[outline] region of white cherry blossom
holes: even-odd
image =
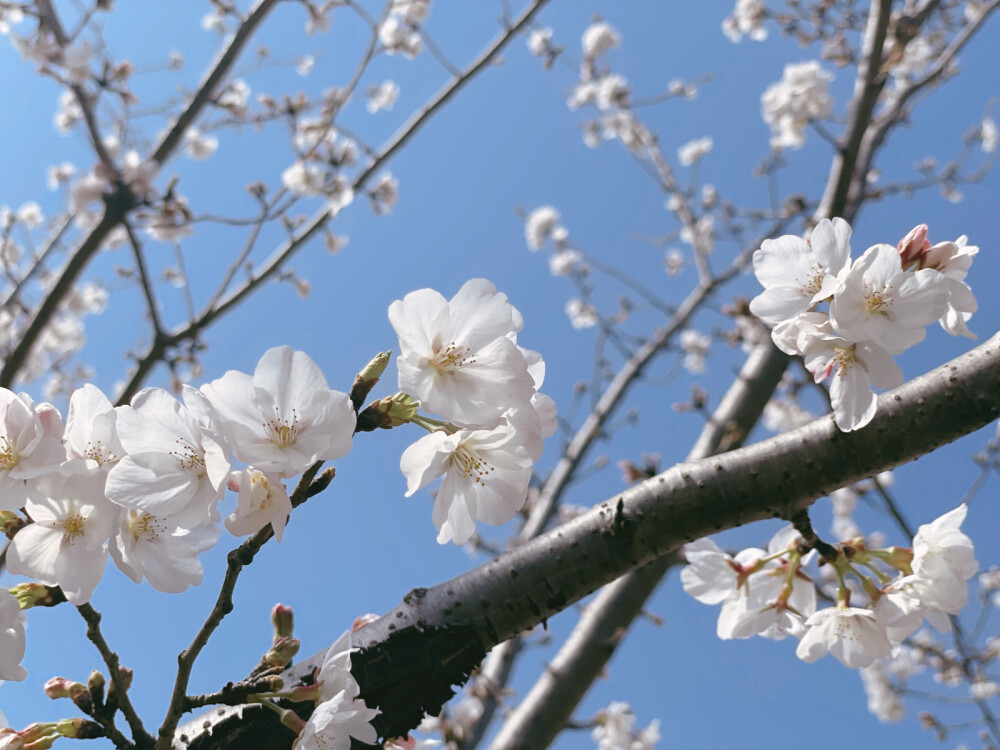
[[[0,388],[0,510],[14,511],[24,506],[32,483],[38,478],[57,471],[65,459],[65,451],[61,442],[63,427],[61,418],[57,411],[49,404],[36,405],[27,394],[16,394],[5,388]]]
[[[207,430],[199,423],[200,405],[191,389],[185,391],[183,404],[161,388],[149,388],[141,391],[133,398],[130,406],[117,410],[118,435],[127,455],[112,468],[107,477],[107,496],[119,506],[148,512],[159,517],[171,516],[189,510],[208,518],[213,515],[216,502],[222,495],[230,467],[227,450],[220,436]]]
[[[755,41],[762,41],[766,39],[768,34],[763,22],[767,17],[767,9],[762,0],[737,0],[732,16],[726,18],[722,24],[723,33],[733,42],[738,43],[745,34]]]
[[[219,142],[218,137],[207,135],[196,129],[192,128],[185,133],[184,140],[184,147],[187,155],[196,160],[203,160],[208,158],[214,154],[218,148]]]
[[[581,39],[581,43],[584,56],[589,59],[596,58],[611,49],[619,46],[621,42],[621,36],[619,32],[603,20],[589,26],[584,32]]]
[[[268,524],[272,526],[276,540],[281,541],[284,528],[292,509],[291,501],[279,474],[271,472],[265,473],[251,466],[240,472],[234,472],[229,482],[230,488],[238,491],[238,507],[225,521],[225,526],[230,533],[239,536],[253,534]]]
[[[681,146],[678,150],[678,160],[682,166],[690,166],[699,161],[706,155],[711,152],[713,145],[713,139],[710,135],[690,141]]]
[[[832,113],[834,102],[826,87],[834,76],[814,61],[785,65],[782,80],[770,85],[761,96],[762,117],[771,129],[772,134],[770,142],[773,148],[780,149],[787,148],[798,149],[805,143],[805,129],[810,121],[825,118]]]
[[[322,192],[325,180],[323,169],[313,164],[307,164],[301,161],[296,161],[282,172],[281,179],[284,186],[296,196],[315,196]]]
[[[64,471],[76,464],[91,472],[99,470],[108,472],[126,453],[118,437],[117,428],[117,412],[105,394],[92,384],[86,384],[72,393],[67,414],[64,439],[67,455],[72,463]]]
[[[439,531],[437,541],[442,544],[452,541],[460,545],[468,541],[474,533],[477,520],[493,525],[501,525],[510,520],[523,505],[526,499],[533,461],[522,435],[505,421],[498,426],[488,430],[459,430],[453,434],[439,431],[428,434],[407,448],[400,459],[400,467],[407,480],[407,497],[444,474],[444,479],[436,495],[433,510],[433,520]]]
[[[808,310],[821,301],[834,295],[840,288],[838,276],[850,262],[850,245],[851,227],[844,219],[836,218],[832,220],[823,219],[815,227],[808,242],[795,235],[785,235],[774,240],[765,240],[752,258],[755,275],[765,290],[751,301],[750,309],[753,314],[772,327]]]
[[[861,668],[871,666],[876,659],[888,657],[892,649],[885,627],[871,610],[852,607],[839,606],[822,609],[814,613],[805,623],[807,628],[796,649],[796,655],[802,660],[810,663],[828,654],[835,656],[841,663],[850,668]]]
[[[69,477],[51,475],[41,480],[24,508],[35,522],[20,530],[11,542],[6,565],[11,573],[28,576],[44,584],[60,586],[69,601],[77,605],[87,602],[102,576],[108,554],[107,543],[114,526],[117,510],[104,496],[104,475],[99,473],[92,476],[82,475]]]
[[[979,307],[970,287],[964,282],[974,257],[979,251],[979,247],[967,245],[967,236],[963,235],[954,242],[945,242],[932,245],[919,259],[918,268],[936,270],[944,276],[943,285],[948,292],[947,306],[939,321],[943,329],[951,335],[960,335],[970,338],[977,338],[967,327],[967,322]]]
[[[24,620],[18,600],[4,588],[0,587],[0,680],[23,681],[28,673],[21,664],[26,650],[26,640]]]
[[[399,95],[399,88],[397,84],[391,80],[385,80],[377,86],[372,88],[369,93],[366,105],[368,112],[373,114],[383,110],[387,111],[391,111]]]
[[[390,304],[389,319],[400,339],[400,354],[397,360],[400,389],[418,399],[424,409],[463,424],[483,424],[495,419],[509,408],[527,405],[535,391],[523,354],[508,335],[520,329],[522,320],[503,293],[497,293],[493,284],[483,279],[474,279],[465,283],[450,301],[434,290],[424,288]]]
[[[940,318],[944,313],[948,303],[949,292],[943,274],[929,268],[913,272],[903,270],[898,249],[882,243],[870,248],[842,275],[843,285],[830,303],[830,314],[835,328],[844,339],[857,342],[872,341],[895,355],[924,339],[926,326]]]
[[[329,389],[327,381],[321,370],[306,353],[281,345],[268,350],[259,361],[253,375],[231,371],[201,388],[215,410],[219,427],[237,458],[264,472],[273,472],[289,478],[300,473],[317,461],[336,460],[350,451],[356,419],[348,394]]]
[[[532,252],[541,249],[549,238],[564,241],[569,233],[559,224],[561,218],[559,213],[553,206],[547,205],[535,209],[529,214],[525,222],[525,239],[528,247]]]
[[[157,590],[169,593],[178,593],[201,583],[203,578],[203,569],[197,555],[213,547],[217,541],[220,533],[217,526],[218,516],[214,514],[206,518],[203,513],[189,510],[173,516],[158,516],[146,511],[126,507],[120,511],[118,527],[109,546],[110,554],[117,567],[138,584],[144,577]]]

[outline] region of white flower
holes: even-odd
[[[621,39],[620,33],[606,22],[600,21],[589,26],[584,32],[581,39],[581,44],[585,58],[593,59],[620,45]]]
[[[292,505],[286,489],[277,473],[264,473],[251,466],[241,472],[235,472],[230,479],[230,487],[238,490],[238,508],[225,520],[225,526],[230,533],[239,536],[253,534],[268,524],[272,526],[276,540],[280,543],[285,525],[292,510]]]
[[[401,54],[410,59],[415,58],[422,51],[422,40],[419,34],[411,29],[398,15],[393,14],[384,20],[379,29],[379,39],[389,55]]]
[[[397,84],[390,80],[386,80],[377,86],[370,89],[366,106],[368,112],[373,114],[383,110],[391,110],[397,100],[399,93],[399,88]]]
[[[870,610],[851,607],[836,606],[817,611],[805,622],[807,629],[796,650],[796,655],[801,659],[810,663],[830,653],[849,668],[861,668],[870,666],[876,659],[888,657],[892,649],[884,627]]]
[[[222,496],[230,467],[226,449],[218,435],[203,428],[198,419],[201,409],[196,390],[186,387],[183,405],[163,389],[147,388],[137,393],[130,406],[117,409],[117,427],[119,439],[127,455],[112,468],[107,479],[107,495],[116,504],[164,517],[189,511],[199,518],[212,518],[217,500]]]
[[[353,738],[367,744],[375,744],[378,738],[378,734],[370,722],[380,713],[377,709],[369,709],[363,700],[356,697],[351,697],[347,691],[341,691],[316,707],[293,746],[293,750],[350,750]]]
[[[444,474],[444,480],[436,495],[433,510],[433,520],[439,531],[437,541],[442,544],[452,541],[460,545],[468,541],[474,533],[477,520],[493,525],[501,525],[509,521],[524,504],[531,475],[532,458],[519,433],[509,423],[504,422],[489,430],[459,430],[452,435],[441,431],[428,434],[407,448],[400,459],[400,467],[407,480],[407,497]]]
[[[897,387],[903,383],[902,372],[887,351],[874,342],[851,343],[829,332],[812,337],[804,351],[805,365],[818,383],[831,376],[830,395],[836,423],[839,429],[846,432],[857,430],[869,423],[875,414],[877,400],[871,385],[884,389]]]
[[[761,97],[762,117],[772,130],[771,145],[775,148],[799,148],[804,144],[806,127],[810,121],[825,118],[832,113],[834,102],[827,89],[827,84],[833,79],[833,75],[822,68],[817,60],[785,65],[782,80],[769,86]]]
[[[1000,143],[1000,130],[992,117],[984,116],[980,128],[981,147],[984,153],[995,153]]]
[[[146,511],[128,507],[120,512],[118,528],[109,546],[111,556],[118,568],[138,584],[145,577],[155,589],[169,593],[177,593],[202,582],[203,569],[197,555],[213,547],[219,538],[216,513],[206,518],[203,513],[188,510],[174,516],[158,516]]]
[[[967,238],[964,234],[954,242],[944,242],[936,244],[927,249],[919,258],[918,267],[922,269],[932,269],[941,273],[944,277],[942,284],[948,293],[947,306],[939,321],[942,328],[951,335],[962,335],[972,339],[977,337],[967,328],[967,322],[978,308],[978,304],[970,287],[964,282],[975,256],[979,253],[979,247],[967,245]]]
[[[253,376],[233,370],[201,388],[216,413],[219,427],[239,460],[252,464],[260,471],[277,473],[288,478],[300,473],[317,461],[336,460],[350,451],[356,418],[350,400],[346,394],[329,389],[326,378],[313,360],[303,352],[282,345],[268,350],[259,361]]]
[[[686,329],[680,333],[679,342],[681,348],[685,353],[684,366],[691,374],[705,373],[705,357],[710,349],[712,341],[711,336],[691,329]]]
[[[228,84],[219,94],[216,99],[217,105],[228,110],[234,114],[239,115],[245,114],[251,90],[250,86],[243,79],[236,79]]]
[[[561,230],[560,234],[565,240],[564,230],[559,226],[560,214],[554,207],[547,205],[535,209],[529,214],[525,222],[525,238],[528,248],[532,251],[536,251],[542,248],[547,240]]]
[[[391,8],[392,12],[401,15],[403,21],[407,24],[415,26],[425,22],[429,16],[430,12],[431,0],[393,0]]]
[[[948,303],[949,290],[941,273],[928,268],[913,272],[903,271],[899,253],[895,247],[883,244],[871,247],[842,276],[843,284],[830,303],[830,315],[835,329],[845,339],[858,342],[871,341],[897,355],[925,338],[925,327],[943,316]]]
[[[678,158],[681,165],[685,166],[689,166],[699,161],[712,150],[713,144],[713,139],[710,135],[690,141],[681,146],[678,150]]]
[[[314,164],[306,164],[301,161],[297,161],[282,172],[281,179],[284,186],[296,196],[315,196],[322,192],[325,181],[324,171]]]
[[[26,641],[24,618],[18,601],[6,588],[0,587],[0,680],[23,681],[28,673],[20,663],[25,655]]]
[[[868,710],[882,722],[897,722],[901,720],[905,712],[904,707],[897,692],[893,687],[887,676],[884,662],[878,661],[869,666],[858,671],[868,699],[867,704]]]
[[[497,418],[507,409],[528,404],[534,392],[534,384],[523,355],[509,335],[520,329],[522,319],[503,294],[497,292],[493,284],[483,279],[474,279],[465,283],[450,301],[432,289],[417,290],[390,304],[389,319],[400,339],[400,354],[397,360],[400,389],[418,399],[425,409],[464,424],[483,424]]]
[[[836,218],[831,221],[823,218],[815,227],[808,243],[796,235],[785,235],[774,240],[765,240],[754,253],[752,259],[755,275],[765,290],[750,302],[750,312],[772,327],[808,310],[817,303],[833,295],[840,287],[838,276],[850,262],[850,245],[851,227],[844,219]]]
[[[49,404],[36,405],[27,394],[16,394],[5,388],[0,388],[0,510],[13,511],[20,509],[25,503],[34,480],[57,471],[65,459],[65,451],[61,442],[63,427],[61,418],[56,410]]]
[[[769,34],[763,24],[767,16],[767,10],[762,0],[737,0],[732,16],[725,19],[722,24],[723,33],[733,42],[738,43],[744,35],[748,35],[753,41],[764,41]]]
[[[385,173],[379,177],[375,184],[370,191],[370,195],[374,211],[378,215],[389,214],[397,202],[399,197],[398,188],[398,180],[389,173]]]
[[[44,584],[60,586],[70,602],[77,605],[87,602],[102,575],[108,555],[107,543],[115,521],[116,509],[104,496],[104,475],[100,473],[92,476],[80,475],[70,477],[50,476],[40,481],[37,489],[24,507],[35,522],[20,530],[11,541],[6,564],[11,573],[28,576]]]
[[[317,677],[322,702],[317,707],[293,746],[293,750],[350,750],[352,737],[371,745],[377,741],[377,733],[369,722],[380,713],[377,709],[369,709],[363,699],[359,699],[360,688],[351,673],[351,655],[354,651],[352,633],[348,630],[326,652],[323,664]]]
[[[959,529],[967,514],[967,506],[963,504],[928,524],[921,525],[913,541],[914,556],[911,565],[914,575],[901,580],[909,585],[908,590],[916,596],[925,607],[951,614],[958,614],[967,601],[967,582],[978,570],[978,564],[975,559],[972,541]]]
[[[47,174],[47,185],[50,190],[56,190],[63,184],[68,182],[76,172],[76,168],[71,162],[63,162],[63,163],[49,167]]]
[[[564,275],[568,275],[574,271],[582,259],[582,255],[577,251],[570,249],[565,249],[554,253],[549,260],[550,273],[555,276]]]
[[[334,218],[345,208],[353,202],[355,193],[353,187],[348,179],[342,175],[337,175],[327,189],[327,209]]]
[[[599,322],[599,317],[595,308],[579,299],[574,298],[568,301],[565,306],[565,311],[573,328],[578,329],[593,327]]]
[[[630,90],[627,80],[624,76],[617,74],[608,74],[603,76],[596,82],[595,101],[597,108],[602,111],[614,108],[627,106]]]
[[[683,269],[685,261],[684,253],[680,250],[676,248],[669,248],[665,254],[663,264],[668,275],[671,276],[677,276]]]
[[[22,222],[30,229],[38,228],[44,221],[44,215],[41,208],[37,202],[32,201],[24,204],[17,210],[17,218]]]
[[[296,71],[300,76],[305,77],[309,75],[315,65],[316,59],[313,55],[306,55],[299,59],[296,65]]]
[[[117,413],[107,396],[92,384],[85,384],[71,395],[66,422],[64,440],[67,456],[71,459],[78,459],[88,471],[103,469],[106,473],[126,454],[117,434]]]
[[[185,151],[192,159],[199,160],[207,159],[215,153],[219,145],[219,141],[217,137],[204,134],[200,131],[191,127],[185,134],[184,141]]]
[[[550,47],[553,31],[550,27],[532,29],[527,38],[526,42],[529,50],[532,55],[538,57],[545,55]]]

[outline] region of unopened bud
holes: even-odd
[[[54,606],[67,600],[59,587],[52,587],[37,583],[22,583],[8,590],[16,597],[22,610],[37,606]]]
[[[103,704],[106,682],[104,677],[98,670],[93,670],[89,676],[87,685],[94,704],[99,706]]]
[[[297,653],[300,647],[300,640],[289,637],[276,639],[269,651],[262,658],[262,662],[271,667],[279,667],[283,668],[288,665]]]
[[[370,431],[377,429],[390,429],[408,422],[416,415],[419,408],[419,402],[407,394],[401,392],[392,396],[378,400],[369,405],[358,415],[357,432]]]
[[[378,382],[389,363],[392,351],[384,351],[375,356],[357,375],[351,390],[350,397],[356,411],[360,409],[368,395]]]
[[[106,736],[104,729],[98,723],[81,718],[62,719],[54,724],[54,729],[57,734],[68,738],[83,739],[92,739]]]
[[[899,242],[897,246],[900,256],[903,269],[907,268],[914,263],[918,262],[923,255],[931,248],[931,244],[927,238],[928,224],[919,224],[908,232]]]
[[[123,687],[126,691],[131,687],[134,674],[133,670],[124,666],[119,666],[119,673]]]
[[[53,677],[45,683],[43,690],[44,694],[49,698],[53,700],[67,698],[74,699],[79,695],[88,693],[88,687],[82,684],[62,677]]]
[[[279,603],[275,605],[271,612],[271,621],[274,627],[274,637],[276,641],[280,638],[290,637],[293,633],[294,618],[292,609]]]
[[[355,632],[367,625],[374,622],[379,619],[380,615],[370,613],[357,617],[352,625],[352,632]]]

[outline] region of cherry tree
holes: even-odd
[[[51,191],[0,211],[3,306],[0,312],[0,516],[6,536],[0,606],[0,695],[26,695],[0,724],[0,747],[42,749],[63,737],[125,748],[544,748],[554,743],[639,750],[670,744],[680,718],[667,706],[647,717],[630,706],[652,685],[613,680],[613,657],[639,619],[659,623],[656,639],[671,640],[671,607],[714,622],[721,652],[782,640],[766,657],[804,674],[836,659],[840,673],[859,672],[850,698],[883,722],[915,721],[940,738],[1000,747],[1000,651],[995,610],[1000,604],[991,474],[1000,473],[1000,350],[989,235],[944,233],[966,192],[988,196],[998,137],[988,75],[959,66],[994,29],[999,1],[737,2],[733,8],[686,10],[738,59],[767,47],[783,57],[740,127],[683,140],[672,126],[700,106],[717,62],[687,50],[701,72],[682,76],[645,64],[615,20],[550,0],[455,9],[420,0],[213,0],[172,13],[108,1],[0,0],[0,31],[10,43],[12,78],[32,80],[55,113],[46,142],[73,144],[26,156]],[[503,260],[433,251],[437,236],[412,237],[412,253],[378,256],[377,233],[402,212],[422,173],[394,172],[448,116],[495,137],[461,102],[481,90],[517,99],[502,74],[513,67],[551,99],[575,163],[621,164],[639,178],[660,212],[635,241],[642,253],[595,249],[571,203],[541,198],[518,176],[523,203],[489,207],[507,218]],[[977,115],[945,130],[949,144],[905,141],[948,88],[969,77]],[[917,490],[897,491],[894,470],[924,456],[949,478],[950,496],[928,504]],[[712,159],[735,138],[757,167],[742,177]],[[593,711],[584,696],[610,669],[615,698]],[[198,36],[182,53],[144,22]],[[363,610],[344,609],[352,579],[365,579]],[[975,445],[972,461],[937,451],[961,437]],[[271,637],[257,637],[266,618],[239,605],[269,599]],[[426,580],[413,560],[423,544],[439,572]],[[515,274],[531,281],[501,285],[482,268]],[[466,196],[492,197],[490,184],[456,186]],[[540,317],[558,310],[558,334],[546,335]],[[461,220],[441,206],[437,235]],[[816,701],[844,701],[817,679]],[[663,464],[680,435],[687,458]],[[669,599],[651,598],[671,570]],[[788,702],[774,701],[776,737]],[[477,147],[503,170],[504,153]],[[388,559],[384,580],[366,569]],[[462,159],[442,152],[440,169]]]

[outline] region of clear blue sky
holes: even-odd
[[[670,280],[661,267],[662,251],[639,239],[677,229],[655,184],[614,143],[592,151],[580,141],[581,117],[564,106],[575,76],[564,66],[546,72],[517,39],[495,69],[488,70],[432,121],[390,165],[400,184],[401,200],[390,217],[375,217],[361,198],[332,227],[352,241],[335,257],[315,241],[290,264],[314,285],[311,297],[301,301],[289,284],[268,284],[251,303],[210,330],[203,359],[206,380],[233,368],[250,372],[265,349],[282,343],[307,352],[321,365],[333,387],[347,390],[357,369],[379,350],[397,347],[385,314],[390,301],[428,285],[449,296],[469,277],[490,278],[525,315],[522,344],[541,351],[548,362],[545,390],[564,406],[575,382],[590,378],[594,333],[572,331],[562,309],[573,292],[565,280],[550,277],[544,256],[528,254],[516,210],[551,203],[560,210],[574,240],[593,255],[641,274],[645,283],[676,301],[692,282],[691,272]],[[240,580],[234,613],[221,627],[195,669],[192,692],[210,691],[245,675],[269,645],[268,610],[278,601],[294,607],[304,656],[324,648],[361,613],[387,611],[412,587],[436,584],[484,560],[452,546],[437,546],[426,492],[406,500],[398,458],[417,428],[359,436],[331,488],[295,513],[281,545],[269,544]],[[822,750],[853,741],[872,747],[929,746],[932,736],[918,728],[916,703],[899,726],[882,726],[867,712],[859,678],[830,658],[809,666],[797,661],[790,642],[721,642],[714,637],[716,611],[685,596],[673,574],[649,605],[665,626],[639,621],[577,714],[584,719],[613,700],[630,701],[642,726],[659,717],[667,748],[769,747],[795,736]],[[768,130],[759,117],[759,95],[787,63],[819,56],[781,38],[732,45],[718,27],[731,3],[555,1],[538,17],[576,60],[580,34],[597,12],[622,32],[625,45],[610,58],[639,96],[660,93],[671,79],[714,74],[695,99],[643,110],[673,160],[677,145],[707,134],[716,141],[700,172],[728,198],[754,206],[766,205],[766,186],[751,173],[767,149]],[[135,673],[134,699],[149,728],[158,726],[173,679],[174,656],[187,644],[214,601],[232,539],[224,533],[220,546],[202,556],[207,575],[201,588],[174,597],[134,584],[110,566],[94,597],[109,641]],[[995,294],[1000,177],[992,173],[954,206],[932,190],[865,209],[854,228],[855,257],[872,243],[894,242],[916,223],[927,222],[935,239],[966,235],[982,248],[969,279],[981,305],[970,326],[984,339],[1000,328],[1000,296]],[[0,206],[39,200],[48,215],[59,207],[45,187],[45,167],[66,160],[90,164],[81,135],[59,137],[50,126],[59,91],[3,44],[0,68],[7,108],[0,129],[8,148],[0,150]],[[1000,97],[997,19],[960,58],[963,74],[919,108],[913,126],[898,133],[878,164],[891,179],[913,177],[912,163],[929,155],[944,161],[959,150],[961,134],[979,122],[986,101]],[[698,417],[671,411],[695,380],[719,396],[743,355],[718,344],[704,376],[681,375],[667,387],[636,390],[629,405],[642,409],[641,421],[594,451],[608,456],[610,467],[572,489],[567,501],[587,507],[622,488],[614,461],[654,450],[667,466],[685,456],[701,423]],[[197,211],[247,216],[253,208],[242,187],[258,178],[273,184],[292,158],[283,128],[220,133],[221,149],[206,163],[175,159],[160,176],[181,175],[180,189]],[[82,680],[101,663],[72,607],[29,612],[27,682],[0,686],[0,705],[13,726],[64,716],[69,706],[45,700],[40,687],[53,674]],[[188,60],[179,81],[193,87],[218,40],[198,26],[208,2],[179,0],[167,5],[120,1],[106,25],[110,50],[140,66],[160,62],[174,49]],[[285,67],[246,76],[255,93],[318,92],[347,80],[361,47],[360,27],[338,9],[330,34],[305,37],[300,6],[281,5],[259,38],[281,61],[318,50],[318,63],[308,79]],[[978,472],[969,458],[989,437],[992,426],[897,472],[896,491],[912,523],[928,522],[957,503]],[[97,384],[108,390],[124,375],[123,351],[141,347],[140,297],[114,276],[114,265],[129,263],[121,252],[102,255],[87,273],[115,290],[108,311],[89,321],[90,342],[80,358],[95,367]],[[393,111],[370,116],[358,101],[342,121],[377,146],[445,80],[441,70],[426,51],[417,61],[383,57],[374,63],[360,87],[391,77],[402,94]],[[426,27],[451,58],[462,65],[495,33],[499,4],[439,1]],[[241,232],[200,227],[184,249],[196,296],[209,292],[242,240]],[[983,565],[1000,558],[998,486],[995,476],[971,509],[969,523]],[[813,133],[782,181],[783,189],[819,197],[828,168],[829,148]],[[909,378],[967,350],[969,341],[949,338],[935,326],[926,341],[898,360]],[[155,72],[140,78],[135,87],[146,106],[174,93],[179,79]],[[524,692],[552,649],[531,649],[517,672],[514,688]],[[764,544],[776,527],[764,523],[722,536],[723,545]],[[173,323],[183,315],[183,297],[163,283],[165,310]],[[865,530],[893,531],[881,515],[860,508],[858,518]],[[557,645],[576,620],[572,610],[548,623]],[[148,244],[153,268],[175,264],[170,246]],[[703,332],[727,325],[725,317],[706,309],[694,323]],[[834,87],[841,117],[851,72],[839,69]],[[556,745],[564,750],[593,746],[588,737],[567,733]],[[753,278],[742,278],[717,299],[756,292]],[[554,465],[559,444],[551,441],[539,469]],[[827,528],[827,505],[816,505],[817,529]],[[154,138],[162,122],[149,117],[145,137]],[[262,244],[261,257],[281,238],[277,230]],[[384,379],[386,393],[394,390],[394,369]],[[166,384],[161,371],[150,384]]]

